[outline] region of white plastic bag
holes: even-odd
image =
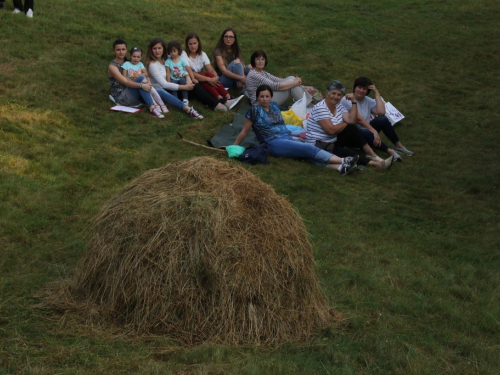
[[[299,116],[302,120],[306,119],[307,109],[307,103],[306,94],[304,91],[303,97],[294,103],[291,108],[297,116]]]

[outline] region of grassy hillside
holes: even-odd
[[[189,374],[481,373],[499,374],[500,337],[499,184],[498,150],[500,45],[500,6],[493,0],[436,2],[432,1],[262,1],[124,1],[56,0],[37,3],[33,19],[13,14],[11,1],[0,14],[0,42],[3,58],[0,64],[0,374],[172,373]],[[332,305],[347,318],[346,326],[319,333],[306,345],[288,344],[278,348],[206,346],[187,349],[164,337],[123,337],[97,327],[81,327],[69,317],[34,308],[39,301],[36,295],[46,283],[70,276],[85,246],[89,224],[102,205],[127,183],[149,169],[198,155],[222,156],[178,141],[176,130],[195,142],[203,143],[231,120],[231,113],[214,113],[198,102],[193,105],[206,119],[197,123],[175,109],[162,121],[143,113],[132,115],[111,112],[106,67],[113,58],[112,43],[118,37],[145,48],[152,37],[183,40],[187,32],[198,32],[208,55],[225,27],[235,27],[247,63],[253,50],[264,49],[269,57],[268,71],[279,76],[300,75],[305,83],[323,89],[333,79],[339,79],[349,88],[358,75],[370,76],[382,94],[407,117],[396,129],[401,139],[415,153],[384,175],[367,169],[346,178],[313,165],[290,160],[271,159],[271,165],[247,167],[289,200],[303,216],[314,247],[320,281]]]

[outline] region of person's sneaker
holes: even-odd
[[[244,95],[242,95],[237,98],[230,100],[229,99],[226,103],[226,107],[227,106],[229,110],[233,109],[239,102],[243,97],[244,99]]]
[[[402,147],[393,147],[394,150],[400,153],[404,154],[408,156],[412,156],[413,154],[413,152],[409,150],[405,147],[404,146]]]
[[[403,160],[401,156],[395,151],[394,150],[393,157],[394,155],[394,159],[395,163],[397,161],[402,162]]]
[[[349,164],[357,164],[357,162],[359,159],[359,155],[354,155],[356,156],[352,156],[344,157],[344,162],[348,163]]]
[[[164,118],[164,115],[163,115],[158,107],[156,107],[150,110],[150,114],[154,117],[161,118],[159,119]]]
[[[26,13],[26,17],[31,18],[33,18],[33,11],[32,9],[28,9],[28,11]]]
[[[13,14],[17,14],[21,13],[21,10],[17,8],[16,7],[13,11]]]
[[[189,116],[195,119],[202,120],[203,118],[203,116],[198,113],[192,106],[191,109],[187,112]]]
[[[222,112],[226,112],[228,111],[228,107],[226,105],[219,103],[214,109],[215,111]]]
[[[341,165],[341,167],[339,173],[342,175],[346,175],[356,169],[356,163],[359,158],[359,156],[355,156],[353,157],[345,157]]]
[[[183,99],[183,102],[184,106],[188,106],[189,104],[189,103],[188,99]]]
[[[163,114],[164,112],[164,114],[169,112],[167,107],[165,106],[167,105],[162,104],[164,105],[160,105],[160,109]]]

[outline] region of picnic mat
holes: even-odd
[[[248,110],[251,106],[248,100],[243,99],[238,106],[237,112],[235,114],[232,123],[228,125],[224,125],[217,134],[208,141],[209,144],[216,148],[221,148],[233,144],[243,127],[245,116]],[[260,144],[255,134],[251,128],[248,134],[240,145],[246,148]]]

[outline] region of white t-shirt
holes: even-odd
[[[201,55],[197,54],[195,58],[192,58],[187,55],[186,51],[183,51],[181,55],[188,63],[192,70],[197,73],[202,72],[205,66],[205,65],[210,64],[210,59],[209,61],[208,57],[204,51]]]
[[[367,96],[360,102],[358,100],[358,114],[362,117],[370,124],[372,109],[373,111],[376,107],[376,101],[373,99]],[[341,104],[349,111],[350,110],[352,106],[352,102],[349,100],[344,96],[341,100]]]
[[[324,99],[314,106],[307,121],[306,142],[309,143],[314,143],[318,140],[331,143],[336,142],[337,138],[337,135],[327,135],[318,121],[329,118],[334,126],[343,122],[343,114],[347,112],[346,108],[339,103],[336,106],[336,115],[333,116],[326,104]]]

